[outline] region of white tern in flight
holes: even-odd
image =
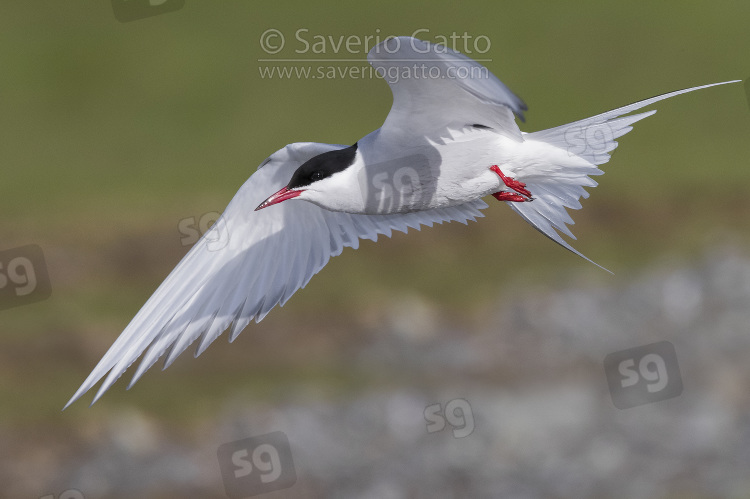
[[[527,106],[484,66],[446,47],[405,36],[384,41],[369,51],[368,61],[390,85],[394,103],[383,125],[350,146],[315,143],[293,143],[270,155],[239,190],[215,225],[199,240],[143,306],[67,404],[71,404],[106,376],[92,404],[143,354],[129,388],[165,353],[164,369],[191,344],[197,341],[196,357],[226,329],[231,342],[253,319],[258,323],[277,304],[282,305],[345,247],[357,248],[361,239],[376,240],[379,235],[451,221],[466,223],[484,215],[480,211],[488,206],[482,198],[490,195],[503,202],[544,235],[585,259],[556,232],[574,236],[566,224],[574,224],[565,208],[580,209],[579,199],[589,196],[584,188],[598,185],[589,177],[604,173],[598,168],[618,145],[616,139],[632,130],[632,124],[657,112],[623,115],[676,95],[730,82],[715,83],[667,93],[572,123],[532,133],[521,132],[514,117],[522,118]]]

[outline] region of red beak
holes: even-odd
[[[274,194],[269,197],[258,206],[255,211],[265,208],[272,205],[280,203],[289,199],[292,199],[302,194],[303,190],[291,190],[285,187],[280,190]]]

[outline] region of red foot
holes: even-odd
[[[519,194],[515,194],[510,192],[505,191],[501,191],[492,194],[498,201],[502,201],[521,202],[532,201],[532,198],[523,196]]]
[[[503,173],[497,165],[493,165],[489,168],[501,177],[506,186],[523,195],[531,199],[532,194],[529,190],[525,189],[526,184],[506,176]]]

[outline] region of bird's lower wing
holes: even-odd
[[[307,202],[290,201],[257,212],[253,209],[266,197],[285,185],[295,169],[310,157],[342,146],[308,143],[290,145],[272,155],[242,187],[218,221],[188,253],[145,304],[66,405],[70,405],[106,376],[95,398],[94,402],[143,354],[142,360],[131,381],[130,387],[165,353],[165,368],[190,345],[199,340],[196,357],[223,332],[229,330],[230,342],[253,320],[260,321],[277,303],[282,305],[334,256],[340,254],[344,247],[358,248],[360,238],[375,240],[380,234],[390,236],[393,230],[405,232],[409,229],[449,221],[467,222],[483,215],[480,210],[488,206],[480,200],[459,206],[400,215],[356,215],[325,210]]]

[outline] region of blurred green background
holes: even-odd
[[[717,239],[747,247],[750,210],[750,112],[742,83],[703,90],[657,104],[658,114],[641,122],[625,137],[575,219],[576,249],[615,272],[614,278],[554,245],[493,199],[484,219],[469,225],[449,224],[344,251],[288,303],[243,333],[231,348],[222,337],[197,361],[186,354],[164,373],[150,372],[128,393],[121,380],[94,408],[86,408],[86,397],[62,414],[60,409],[138,309],[187,250],[181,243],[179,220],[222,209],[265,157],[290,142],[311,141],[349,144],[380,126],[392,103],[388,86],[378,79],[261,79],[261,33],[276,28],[291,42],[298,29],[326,36],[408,35],[421,28],[424,40],[457,32],[490,39],[486,65],[529,105],[524,132],[556,126],[675,89],[750,76],[750,4],[743,2],[449,2],[409,3],[389,1],[366,3],[314,2],[190,1],[179,11],[127,23],[115,20],[110,2],[48,1],[1,3],[0,12],[0,250],[37,243],[45,253],[53,290],[49,300],[0,312],[0,424],[34,438],[98,421],[125,406],[136,406],[180,429],[211,417],[217,401],[235,392],[272,398],[302,383],[337,392],[389,381],[389,375],[373,376],[340,369],[341,358],[362,324],[394,296],[416,294],[436,303],[457,321],[471,321],[473,312],[499,297],[530,285],[552,286],[573,281],[609,282],[630,277],[655,261],[691,261]],[[293,57],[291,48],[271,57]]]

